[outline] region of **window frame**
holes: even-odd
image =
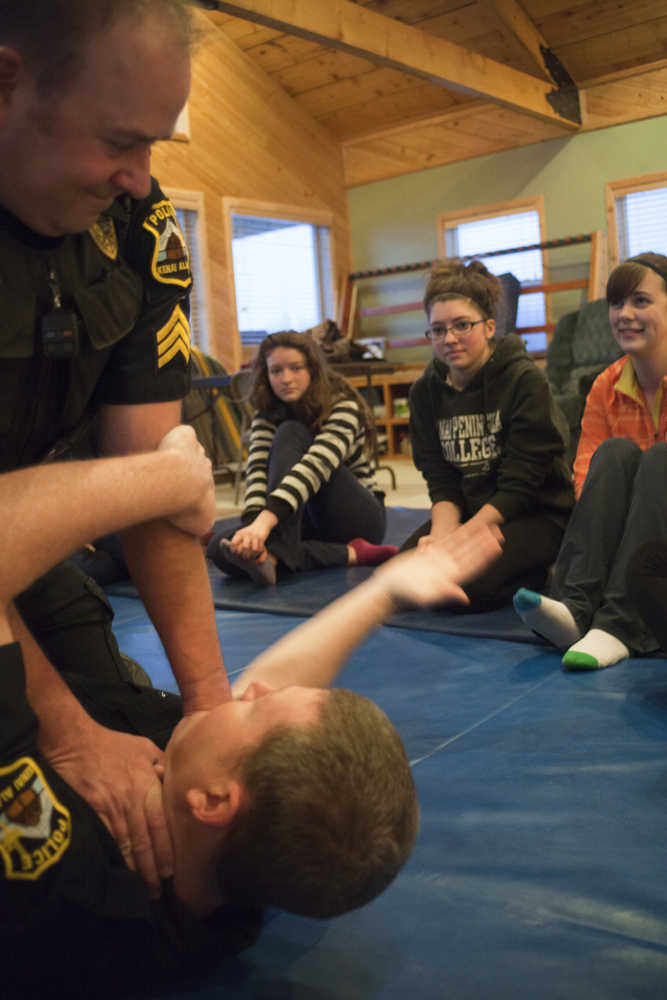
[[[446,231],[462,224],[481,221],[487,219],[533,211],[537,211],[540,236],[539,242],[543,243],[547,241],[544,196],[540,194],[490,204],[474,206],[462,209],[438,212],[436,219],[438,250],[440,257],[446,259],[448,255],[446,249]],[[545,302],[545,318],[547,343],[550,337],[550,329],[553,327],[551,293],[543,291]],[[541,253],[543,274],[542,285],[549,285],[549,274],[548,257],[546,251],[542,249]]]
[[[605,185],[605,199],[607,222],[609,265],[610,273],[620,262],[620,253],[616,207],[616,199],[635,193],[660,188],[667,188],[667,171],[664,171],[627,178],[608,181]]]
[[[197,219],[196,224],[200,273],[196,276],[200,287],[200,303],[197,310],[203,315],[204,337],[205,343],[196,343],[194,335],[191,340],[205,353],[211,353],[214,342],[214,327],[208,250],[205,199],[203,192],[194,190],[181,189],[166,186],[162,189],[177,210],[194,211]]]
[[[245,361],[256,353],[256,346],[242,343],[238,320],[238,311],[233,264],[232,215],[245,215],[260,218],[272,218],[305,223],[310,225],[327,227],[329,231],[329,262],[334,316],[338,314],[338,307],[340,294],[336,284],[337,264],[337,251],[334,230],[334,215],[331,211],[294,205],[224,196],[222,200],[227,257],[230,265],[227,269],[229,286],[229,300],[232,306],[233,321],[237,340]],[[321,300],[323,298],[322,285],[322,274],[319,278]]]

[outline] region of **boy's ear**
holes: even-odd
[[[224,785],[219,784],[210,789],[190,788],[186,794],[186,799],[192,815],[196,820],[209,826],[222,827],[229,825],[238,813],[242,800],[242,787],[240,782],[230,778]]]

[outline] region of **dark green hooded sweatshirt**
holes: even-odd
[[[426,480],[432,505],[445,500],[457,505],[466,520],[489,502],[508,520],[541,512],[564,526],[574,502],[571,475],[565,456],[568,439],[567,423],[553,400],[545,375],[527,354],[521,337],[510,335],[496,342],[491,357],[460,392],[447,383],[447,366],[435,358],[410,390],[410,425],[414,462]]]

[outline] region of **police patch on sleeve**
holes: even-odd
[[[184,358],[187,366],[190,356],[190,329],[188,319],[178,304],[174,309],[167,323],[156,333],[157,363],[158,370],[168,364],[176,355],[181,354]]]
[[[154,241],[151,265],[151,272],[155,280],[163,284],[171,284],[186,288],[190,288],[191,280],[188,250],[176,216],[175,209],[170,200],[166,199],[153,204],[149,213],[143,223],[143,228],[150,233]]]
[[[69,810],[60,803],[49,786],[40,768],[31,757],[22,757],[7,767],[0,767],[0,854],[3,860],[7,879],[35,880],[60,859],[71,843],[72,824]]]

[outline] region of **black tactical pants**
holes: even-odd
[[[128,668],[122,657],[111,628],[113,610],[104,592],[98,584],[71,562],[67,561],[57,565],[33,584],[16,599],[15,604],[26,625],[54,667],[61,673],[80,674],[110,682],[128,679]]]

